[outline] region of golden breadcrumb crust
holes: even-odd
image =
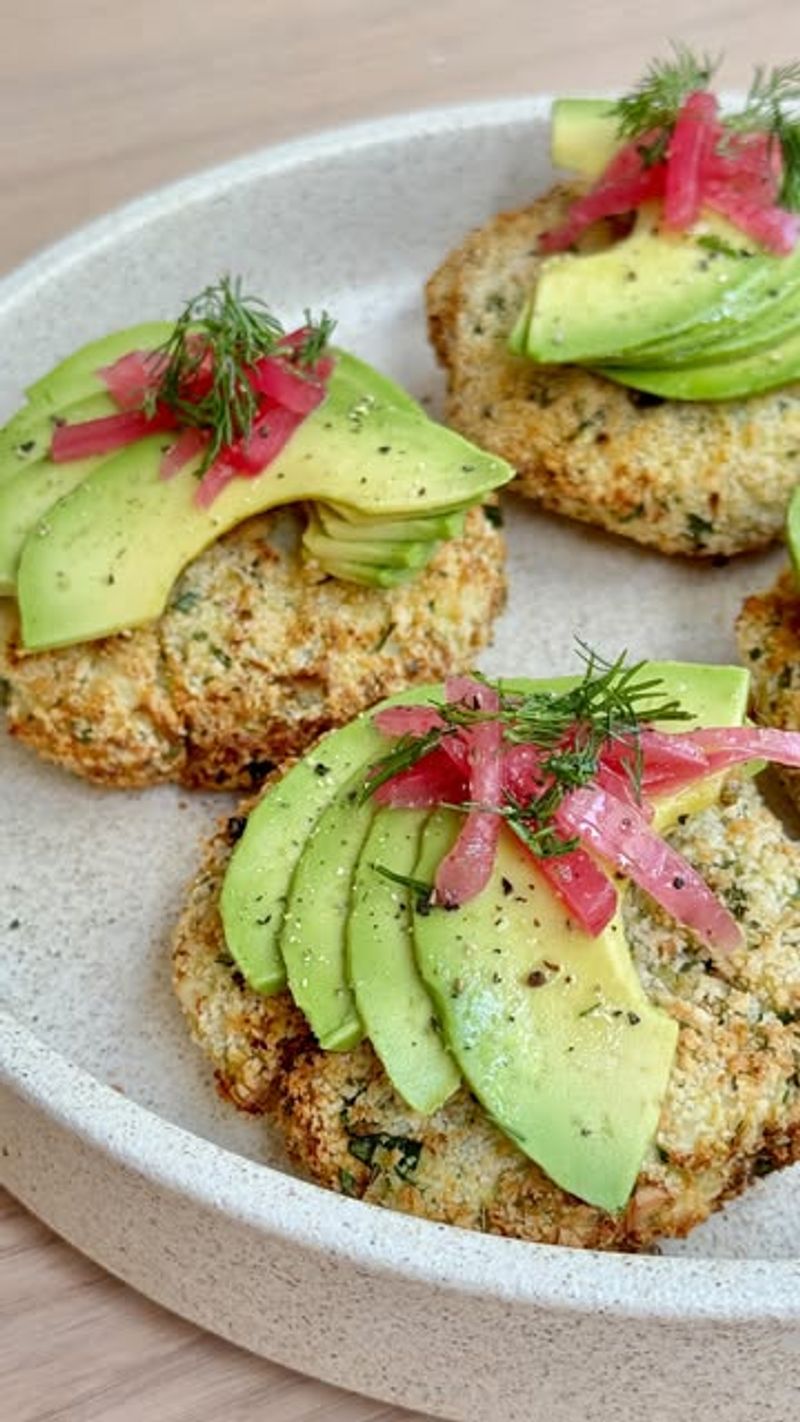
[[[251,519],[208,548],[180,577],[163,617],[148,626],[81,645],[31,655],[21,652],[15,615],[7,604],[8,635],[0,638],[0,667],[10,733],[46,757],[95,782],[117,787],[135,787],[173,780],[191,787],[252,787],[275,764],[385,695],[468,667],[490,638],[492,623],[505,602],[504,540],[480,508],[469,512],[464,535],[442,545],[428,567],[411,582],[393,589],[368,588],[329,577],[301,554],[302,515],[290,507]]]
[[[751,708],[758,723],[800,733],[800,592],[792,570],[785,570],[767,593],[753,595],[746,600],[737,620],[737,633],[740,653],[751,674]],[[800,810],[800,771],[783,770],[780,777],[789,793]]]
[[[397,1095],[368,1043],[341,1054],[321,1052],[287,991],[267,999],[250,991],[227,953],[217,906],[221,877],[243,820],[236,816],[213,838],[183,910],[173,943],[174,983],[193,1036],[213,1063],[221,1092],[243,1110],[264,1114],[277,1124],[292,1157],[314,1180],[334,1190],[427,1218],[527,1240],[617,1250],[645,1250],[662,1237],[685,1234],[757,1176],[800,1159],[800,846],[790,840],[751,782],[729,781],[721,804],[679,827],[671,838],[728,903],[745,930],[747,947],[719,965],[642,894],[631,892],[625,913],[632,952],[647,993],[681,1025],[678,1049],[656,1139],[626,1209],[615,1215],[586,1204],[558,1188],[493,1125],[467,1089],[461,1089],[438,1113],[426,1118],[410,1110]]]
[[[575,190],[559,186],[525,209],[497,215],[453,250],[427,284],[429,336],[448,378],[446,422],[485,449],[508,460],[517,470],[516,488],[551,511],[597,525],[667,553],[704,557],[758,548],[780,537],[789,496],[800,471],[800,385],[794,384],[756,397],[718,402],[673,401],[628,390],[577,366],[548,366],[510,355],[505,345],[517,315],[534,284],[541,259],[536,248],[540,233],[558,222]]]

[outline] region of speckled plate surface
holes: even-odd
[[[189,1043],[170,989],[166,944],[182,888],[196,861],[198,841],[228,802],[171,789],[118,795],[81,785],[4,740],[0,742],[0,934],[3,944],[0,1026],[1,1179],[27,1204],[80,1248],[160,1302],[242,1345],[333,1382],[455,1419],[564,1422],[686,1419],[710,1404],[728,1422],[779,1422],[792,1416],[800,1375],[800,1199],[797,1171],[773,1177],[662,1257],[607,1257],[478,1236],[392,1214],[326,1193],[292,1176],[264,1125],[242,1119],[217,1101],[205,1063]],[[291,320],[308,304],[337,313],[340,340],[381,365],[436,407],[441,386],[425,341],[421,289],[424,278],[465,230],[501,207],[520,204],[548,182],[546,102],[525,102],[429,113],[343,131],[268,151],[154,194],[68,239],[0,284],[0,418],[15,408],[23,385],[75,346],[108,328],[170,313],[223,269],[238,272]],[[723,569],[693,568],[515,506],[510,511],[510,603],[484,667],[541,674],[564,666],[575,631],[606,651],[702,660],[733,660],[732,621],[742,595],[769,582],[780,555],[743,559]]]

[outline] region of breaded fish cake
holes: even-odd
[[[33,654],[21,653],[14,615],[7,638],[0,639],[0,666],[10,733],[46,757],[95,782],[118,787],[136,787],[172,780],[194,787],[253,787],[278,762],[388,693],[468,667],[488,640],[505,595],[503,538],[480,507],[468,513],[464,535],[442,545],[429,565],[413,581],[390,590],[367,587],[326,576],[301,555],[302,515],[288,507],[251,519],[214,544],[184,571],[161,618],[148,626],[81,645]]]
[[[745,601],[737,621],[737,634],[740,653],[751,674],[751,702],[753,714],[759,723],[789,731],[800,731],[800,594],[793,573],[788,569],[780,575],[772,588],[763,594],[753,595]],[[800,772],[784,769],[779,772],[786,788],[800,810]]]
[[[551,511],[597,525],[667,553],[706,557],[762,547],[781,535],[790,493],[797,479],[800,444],[800,385],[795,384],[751,398],[717,402],[668,401],[620,386],[577,366],[543,366],[509,354],[506,341],[539,267],[538,236],[561,219],[575,190],[559,186],[524,210],[500,214],[472,233],[444,262],[426,285],[430,338],[448,378],[445,421],[485,449],[506,458],[517,470],[516,488]]]
[[[695,864],[743,924],[747,945],[720,967],[642,893],[631,891],[624,911],[634,959],[648,995],[681,1025],[678,1049],[657,1135],[626,1209],[615,1215],[584,1203],[557,1187],[492,1124],[469,1091],[463,1088],[431,1118],[414,1113],[398,1098],[369,1044],[346,1053],[322,1053],[287,992],[268,999],[250,992],[227,953],[217,906],[222,875],[242,820],[235,818],[212,840],[175,934],[173,964],[175,988],[196,1040],[213,1063],[221,1091],[243,1110],[265,1114],[278,1125],[293,1159],[318,1183],[377,1204],[465,1227],[536,1241],[609,1249],[644,1250],[660,1237],[685,1234],[756,1177],[800,1158],[800,851],[762,802],[753,783],[730,780],[720,805],[695,817],[671,836],[677,848]]]

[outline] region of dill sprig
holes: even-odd
[[[377,862],[373,862],[371,866],[375,871],[390,882],[407,889],[413,897],[415,906],[417,912],[423,912],[430,907],[433,894],[433,885],[408,875],[403,874]]]
[[[416,764],[423,756],[440,744],[445,732],[437,727],[421,736],[403,735],[386,755],[369,767],[364,780],[360,796],[361,803],[365,802],[379,787],[396,775]]]
[[[639,150],[646,167],[665,158],[671,133],[683,103],[692,92],[708,88],[721,63],[721,56],[698,55],[686,45],[672,42],[672,57],[654,60],[639,83],[613,106],[620,139],[633,139],[648,137]],[[800,100],[800,63],[794,62],[769,68],[757,65],[742,111],[723,118],[723,126],[729,133],[766,132],[779,148],[782,160],[782,181],[778,200],[785,209],[800,210],[800,117],[791,110]]]
[[[726,119],[726,127],[735,132],[767,132],[780,149],[782,160],[782,183],[779,199],[782,206],[793,211],[800,210],[800,117],[790,109],[800,101],[800,63],[794,62],[769,69],[760,65],[756,68],[743,110]]]
[[[686,98],[694,91],[708,88],[721,62],[721,56],[715,58],[707,54],[697,55],[686,45],[671,41],[672,58],[653,60],[641,80],[632,90],[617,101],[613,110],[618,122],[618,131],[621,138],[635,138],[651,131],[671,129]]]
[[[543,752],[541,767],[545,780],[540,791],[523,803],[507,793],[503,805],[488,807],[466,803],[452,807],[462,810],[489,808],[502,815],[533,852],[542,858],[562,854],[574,848],[574,842],[561,839],[553,825],[559,806],[570,791],[589,784],[598,773],[601,755],[610,742],[620,743],[625,751],[620,761],[638,799],[641,794],[642,761],[639,734],[645,723],[691,719],[678,700],[664,696],[662,678],[645,673],[646,662],[628,664],[626,652],[609,662],[579,640],[577,650],[584,663],[584,674],[573,686],[562,691],[513,692],[496,685],[500,702],[498,711],[483,711],[463,702],[436,705],[444,724],[419,736],[403,735],[386,755],[370,766],[363,784],[363,799],[403,770],[407,770],[459,729],[492,721],[500,723],[505,744],[528,744]],[[475,671],[470,676],[486,685],[495,685]]]
[[[306,335],[298,350],[281,347],[285,329],[260,298],[243,293],[241,280],[224,276],[187,302],[169,338],[152,356],[162,370],[157,387],[148,394],[146,406],[152,412],[158,403],[166,405],[177,414],[181,425],[201,428],[210,434],[200,473],[210,466],[224,447],[250,434],[258,411],[258,398],[248,378],[248,370],[263,357],[278,354],[290,355],[299,366],[311,366],[319,359],[336,325],[325,312],[316,322],[306,310]]]

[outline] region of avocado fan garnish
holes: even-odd
[[[0,591],[18,598],[24,647],[34,651],[88,641],[147,623],[164,612],[176,578],[193,558],[235,526],[278,507],[293,505],[303,518],[302,552],[319,574],[368,587],[394,588],[421,575],[444,541],[461,536],[468,511],[513,477],[511,467],[433,421],[404,388],[346,350],[328,345],[334,322],[325,314],[287,332],[260,299],[243,295],[240,283],[225,277],[187,304],[177,323],[155,322],[111,333],[78,349],[28,388],[28,403],[11,418],[0,439]]]
[[[800,63],[757,69],[741,109],[725,112],[710,86],[719,62],[676,45],[671,59],[655,61],[639,84],[619,101],[560,98],[553,104],[551,142],[554,163],[590,180],[590,188],[570,200],[561,219],[538,237],[542,260],[535,271],[533,287],[509,335],[510,351],[540,363],[580,365],[616,383],[668,400],[723,401],[746,398],[793,383],[800,372],[800,137]]]

